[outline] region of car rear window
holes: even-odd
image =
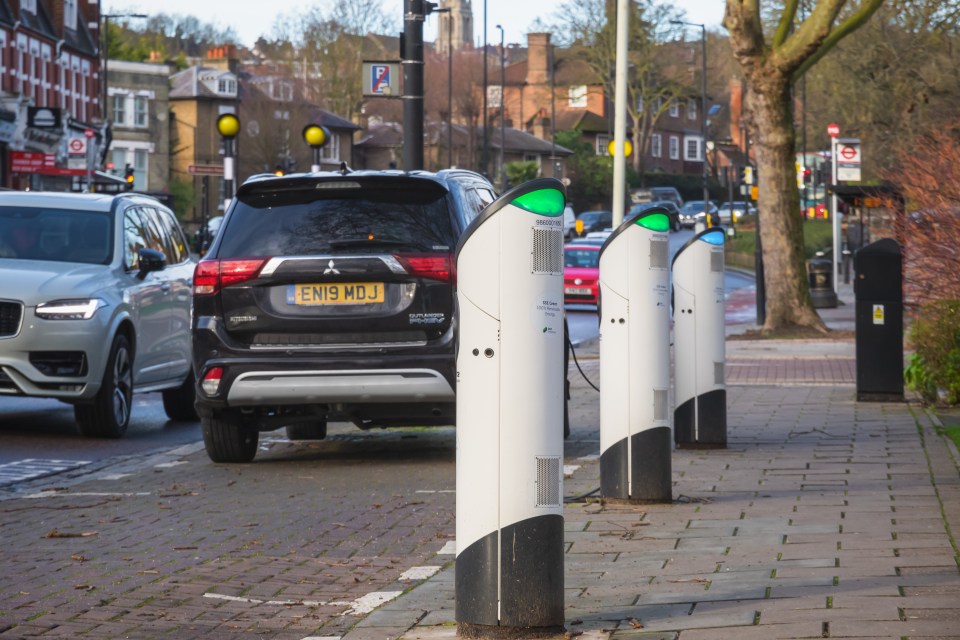
[[[241,193],[234,209],[221,232],[222,237],[217,256],[222,258],[383,252],[397,250],[423,252],[450,252],[456,246],[456,236],[448,205],[448,192],[436,183],[425,181],[408,181],[365,185],[345,180],[342,187],[334,183],[321,183],[302,188],[280,188]]]

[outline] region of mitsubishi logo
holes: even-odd
[[[335,268],[334,261],[331,259],[328,264],[327,268],[324,270],[323,275],[333,274],[336,275],[340,275],[340,271]]]

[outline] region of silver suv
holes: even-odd
[[[81,432],[88,436],[117,438],[123,435],[130,419],[133,392],[162,391],[165,411],[172,420],[196,420],[190,356],[190,321],[193,262],[185,236],[173,213],[153,198],[132,194],[119,195],[25,192],[0,192],[0,363],[0,394],[52,398],[73,404]]]

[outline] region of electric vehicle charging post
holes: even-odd
[[[722,228],[714,227],[698,233],[675,254],[672,265],[673,289],[675,403],[674,422],[675,443],[681,448],[725,448],[727,441],[727,417],[725,380],[724,249],[725,236]]]
[[[457,247],[456,262],[458,285],[456,516],[457,555],[455,585],[457,634],[472,637],[525,637],[564,632],[563,494],[562,489],[564,382],[563,230],[564,188],[557,179],[532,180],[509,191],[485,208],[466,230]]]
[[[606,498],[639,503],[672,502],[671,454],[673,447],[669,410],[669,213],[664,209],[651,209],[624,221],[609,237],[600,250],[600,359],[601,375],[600,404],[601,494]]]

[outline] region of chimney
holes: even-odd
[[[57,37],[61,39],[65,37],[64,20],[64,12],[65,10],[63,1],[56,1],[51,3],[46,3],[44,8],[47,9],[51,19],[53,30]],[[40,3],[38,0],[38,10]]]
[[[527,35],[528,41],[527,72],[526,83],[532,85],[546,84],[549,80],[549,50],[551,33],[530,33]]]

